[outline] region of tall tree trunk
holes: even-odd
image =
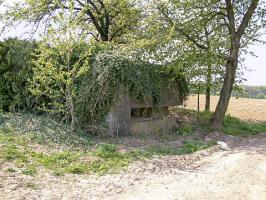
[[[222,89],[221,91],[219,100],[214,113],[212,117],[211,122],[212,126],[216,128],[221,128],[223,127],[224,117],[227,110],[233,87],[235,81],[235,77],[238,63],[239,49],[239,39],[238,42],[234,42],[234,44],[230,52],[231,52],[231,56],[229,60],[227,60],[226,65],[226,72]]]
[[[205,110],[209,111],[210,109],[211,93],[211,81],[212,69],[210,64],[208,67],[207,77],[206,86],[206,91],[205,96],[206,94],[205,106]]]
[[[223,127],[224,118],[229,102],[235,79],[236,72],[238,64],[240,41],[255,11],[257,7],[260,0],[252,0],[237,30],[236,21],[234,10],[234,1],[230,0],[225,0],[228,23],[228,27],[230,39],[230,55],[227,59],[226,66],[226,72],[223,86],[221,91],[219,100],[215,111],[211,119],[211,123],[214,127],[219,128]]]

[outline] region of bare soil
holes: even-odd
[[[195,200],[222,200],[226,199],[243,200],[261,200],[266,199],[266,137],[260,136],[261,137],[244,140],[229,151],[219,151],[210,156],[206,157],[196,164],[196,168],[193,166],[179,171],[179,174],[170,174],[166,176],[161,176],[151,180],[146,180],[142,183],[136,186],[131,188],[124,193],[112,199],[121,199],[132,200],[136,199],[141,200],[151,199],[156,200],[189,200],[187,199]]]
[[[90,200],[98,200],[102,199],[109,200],[158,200],[213,199],[235,199],[244,200],[248,199],[261,200],[266,199],[266,134],[261,134],[257,136],[242,138],[231,137],[214,134],[205,138],[214,137],[220,137],[229,145],[230,151],[218,146],[191,155],[179,156],[171,156],[157,157],[151,160],[144,162],[136,162],[125,171],[118,174],[107,175],[103,176],[89,175],[67,175],[60,177],[55,177],[49,172],[42,170],[35,177],[23,175],[19,173],[12,173],[6,172],[6,168],[11,166],[3,166],[0,170],[0,199],[7,200],[29,199],[56,200],[62,199],[67,200],[83,199]]]

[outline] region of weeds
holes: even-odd
[[[55,176],[61,176],[67,173],[79,174],[90,173],[104,174],[107,173],[115,173],[126,167],[136,160],[141,160],[150,158],[155,155],[181,155],[194,152],[208,147],[207,145],[197,142],[186,143],[181,148],[174,148],[159,146],[153,146],[139,150],[137,149],[124,152],[120,152],[115,144],[110,144],[106,143],[100,144],[93,150],[87,151],[81,150],[73,151],[63,151],[52,153],[48,153],[36,152],[29,146],[30,140],[26,140],[25,136],[20,136],[12,134],[8,134],[0,133],[0,159],[10,162],[13,162],[16,166],[20,170],[22,174],[27,175],[34,176],[37,172],[38,167],[43,167],[52,171]],[[81,158],[90,158],[89,160],[83,159]]]
[[[226,117],[224,123],[224,132],[227,134],[233,135],[250,134],[252,135],[264,132],[266,132],[266,122],[262,123],[254,123],[243,121],[237,118],[236,118],[229,115],[227,116]]]
[[[37,174],[37,170],[35,166],[29,166],[31,165],[28,166],[21,171],[23,173],[21,174],[33,176],[36,174]]]
[[[6,172],[15,173],[16,171],[16,169],[12,168],[8,168],[6,171]]]
[[[39,190],[39,188],[36,184],[32,182],[28,182],[27,184],[26,182],[26,187],[30,188],[34,190]]]
[[[77,131],[72,134],[69,129],[69,127],[65,124],[56,122],[56,121],[48,117],[44,116],[34,116],[30,114],[10,113],[2,113],[0,117],[4,119],[0,125],[0,132],[7,133],[18,134],[19,136],[23,135],[27,137],[27,139],[31,140],[39,144],[50,145],[54,145],[54,144],[62,146],[80,147],[84,148],[93,146],[93,140],[92,136],[82,131]]]
[[[191,135],[192,134],[194,130],[194,126],[190,124],[183,124],[179,129],[177,132],[177,135],[181,135],[184,136]]]
[[[210,147],[215,144],[214,143],[204,144],[200,142],[195,141],[193,142],[189,142],[185,143],[182,147],[178,148],[174,148],[162,146],[152,146],[146,149],[147,152],[150,152],[151,155],[179,155],[190,154],[200,150],[202,150]]]
[[[34,118],[27,115],[15,114],[13,118],[10,113],[5,116],[5,123],[0,125],[0,162],[10,162],[15,164],[17,171],[25,175],[33,176],[38,173],[38,168],[43,167],[50,171],[56,176],[61,176],[67,173],[79,174],[90,173],[104,174],[107,173],[115,173],[129,165],[136,160],[142,160],[151,158],[156,155],[181,155],[194,152],[210,146],[197,142],[185,143],[181,148],[175,148],[157,145],[148,147],[143,149],[134,149],[121,152],[116,144],[108,142],[95,145],[91,137],[82,133],[70,134],[63,125],[57,124],[52,120],[39,117]],[[32,146],[36,142],[54,148],[54,152],[35,150]],[[188,124],[182,127],[179,134],[186,135],[192,134],[194,127]],[[56,146],[68,146],[56,151]]]

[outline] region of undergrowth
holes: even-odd
[[[33,176],[38,173],[38,168],[42,167],[52,171],[54,175],[58,176],[63,175],[66,173],[81,174],[95,173],[100,175],[108,173],[115,173],[123,169],[136,160],[142,160],[151,158],[155,155],[180,155],[192,153],[209,147],[213,144],[205,144],[198,142],[191,142],[185,143],[181,148],[174,148],[162,146],[152,146],[142,149],[136,149],[124,152],[119,151],[116,144],[102,143],[104,144],[98,144],[96,148],[92,150],[79,150],[48,152],[40,152],[31,147],[32,143],[31,139],[26,136],[20,136],[16,134],[1,132],[0,133],[0,164],[6,162],[14,163],[16,167],[8,170],[11,174],[17,171],[23,174]]]
[[[142,148],[127,149],[124,151],[119,151],[119,146],[109,139],[97,138],[93,137],[80,131],[76,133],[71,134],[66,125],[58,123],[48,118],[35,116],[29,114],[9,113],[5,113],[1,115],[0,133],[0,165],[7,162],[15,165],[6,170],[8,173],[21,173],[25,175],[33,176],[37,174],[40,167],[49,170],[56,176],[60,176],[66,173],[81,174],[87,174],[94,173],[98,174],[115,173],[125,168],[135,161],[149,159],[154,156],[177,155],[189,154],[212,146],[214,144],[204,144],[198,141],[194,141],[185,143],[181,147],[177,148],[161,145],[153,145]],[[183,135],[189,135],[194,129],[188,123],[179,133]],[[35,144],[41,144],[39,149]]]
[[[7,133],[11,133],[19,136],[23,135],[35,142],[39,144],[64,146],[71,147],[83,147],[81,148],[89,147],[94,144],[94,139],[92,135],[88,134],[81,130],[78,130],[74,133],[72,133],[67,125],[63,123],[59,123],[49,117],[45,116],[38,116],[26,113],[0,113],[0,131]]]

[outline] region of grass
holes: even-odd
[[[266,122],[250,122],[239,119],[239,118],[228,115],[226,115],[224,121],[224,128],[220,131],[222,131],[226,134],[231,135],[253,135],[261,133],[266,132]],[[212,112],[208,111],[203,111],[202,113],[201,111],[199,116],[200,120],[197,125],[197,126],[202,128],[209,132],[215,130],[211,127],[210,127],[208,123],[211,118],[212,114]]]
[[[180,155],[187,154],[210,147],[211,143],[207,145],[199,142],[193,142],[185,143],[181,148],[174,148],[162,146],[152,146],[142,149],[136,149],[124,152],[119,151],[116,145],[107,143],[99,144],[96,148],[89,150],[85,149],[81,150],[75,150],[67,151],[69,150],[43,153],[45,152],[38,152],[31,147],[32,143],[31,139],[26,136],[9,133],[3,133],[1,130],[0,135],[0,160],[3,162],[13,162],[16,166],[16,171],[21,171],[21,174],[33,176],[38,173],[38,168],[41,167],[51,171],[56,176],[60,176],[66,173],[79,174],[87,174],[94,173],[98,174],[115,173],[125,168],[135,161],[152,158],[155,155]],[[13,168],[7,171],[14,172]]]
[[[140,149],[127,149],[122,152],[119,150],[118,145],[113,143],[113,141],[105,138],[101,139],[93,137],[80,131],[73,134],[70,133],[67,126],[56,122],[48,118],[35,116],[27,114],[17,114],[5,113],[1,115],[0,132],[0,165],[7,162],[15,164],[14,168],[7,170],[11,172],[15,171],[29,176],[34,176],[38,174],[39,168],[44,168],[56,176],[61,176],[67,173],[78,174],[89,174],[94,173],[98,174],[115,173],[126,168],[132,163],[137,160],[141,160],[150,159],[154,156],[177,155],[189,154],[209,147],[214,144],[205,144],[198,141],[194,141],[185,143],[181,147],[177,148],[161,145],[153,145]],[[196,127],[194,124],[184,124],[177,134],[185,136],[192,134]],[[207,119],[209,115],[202,113],[201,119]],[[40,144],[40,148],[36,147],[36,144]]]
[[[36,184],[32,182],[28,182],[27,184],[26,182],[26,187],[29,188],[33,189],[34,190],[39,190],[39,188]]]
[[[177,130],[177,135],[180,135],[185,136],[190,135],[192,134],[194,130],[194,126],[190,124],[182,124],[178,131]]]
[[[14,168],[9,168],[5,171],[12,173],[17,172],[30,176],[35,176],[38,172],[38,168],[44,168],[51,171],[56,176],[61,176],[67,173],[78,174],[89,174],[94,173],[98,174],[115,173],[125,168],[135,161],[149,159],[154,156],[177,155],[181,155],[193,153],[200,150],[208,148],[215,143],[204,144],[198,141],[186,142],[180,148],[175,148],[163,145],[153,145],[140,149],[133,149],[124,151],[120,151],[117,145],[110,140],[101,139],[101,143],[93,137],[81,132],[71,134],[65,125],[59,124],[49,118],[37,117],[26,114],[9,114],[1,115],[0,132],[0,165],[6,162],[10,162],[16,165]],[[225,126],[223,130],[225,133],[233,135],[246,134],[254,134],[262,132],[266,132],[266,124],[260,123],[254,123],[246,122],[230,116],[226,116],[225,121]],[[186,123],[181,126],[176,135],[189,136],[198,128],[202,128],[207,131],[212,131],[207,122],[208,122],[211,116],[212,112],[200,112],[200,122]],[[196,117],[196,112],[191,110],[181,111],[185,115],[187,111],[190,116]],[[40,144],[45,150],[37,149],[33,147],[36,143]]]
[[[58,123],[58,122],[48,117],[44,116],[36,116],[31,114],[25,113],[0,113],[0,131],[5,133],[9,133],[27,136],[27,138],[39,144],[54,146],[54,145],[70,147],[77,148],[84,148],[89,147],[95,144],[97,138],[91,136],[82,131],[76,131],[75,133],[71,133],[69,128],[66,124],[62,123]]]
[[[185,143],[179,148],[175,148],[162,145],[152,145],[145,148],[128,150],[121,152],[116,144],[113,144],[111,140],[101,140],[101,144],[97,139],[82,132],[78,132],[74,134],[70,134],[67,126],[58,123],[48,118],[34,116],[26,114],[11,114],[10,113],[0,115],[0,165],[6,162],[10,162],[15,164],[15,168],[10,168],[5,171],[12,173],[19,172],[25,175],[34,176],[37,174],[40,167],[51,171],[56,176],[61,176],[66,173],[79,174],[87,174],[94,173],[98,174],[115,173],[125,168],[135,161],[138,160],[150,159],[154,156],[177,155],[189,154],[204,149],[209,148],[214,143],[205,144],[198,141],[194,141]],[[247,122],[231,116],[226,116],[225,121],[225,126],[223,130],[226,134],[236,135],[243,134],[256,134],[262,132],[266,132],[266,123],[255,123]],[[213,131],[207,124],[211,116],[212,112],[200,112],[200,122],[186,123],[182,125],[176,135],[187,136],[193,134],[196,129],[202,128],[206,131]],[[181,114],[185,115],[188,111],[188,115],[195,118],[197,112],[190,110],[183,110]],[[37,143],[44,147],[49,151],[44,151],[32,147]]]
[[[15,173],[16,171],[17,170],[13,168],[9,168],[5,171],[11,173]]]
[[[28,165],[29,166],[25,166],[27,167],[22,170],[21,172],[23,173],[21,174],[33,176],[36,174],[37,174],[37,168],[34,166]]]
[[[248,135],[248,134],[252,135],[260,133],[266,132],[266,99],[257,99],[237,98],[231,97],[227,113],[231,113],[225,117],[224,124],[223,132],[230,135]],[[195,109],[197,108],[197,95],[188,97],[187,105],[187,109],[183,109],[187,116],[192,114],[193,110],[188,110],[190,109],[194,109],[194,112],[193,117],[196,113]],[[204,128],[207,131],[213,131],[212,127],[209,127],[207,123],[211,116],[212,112],[201,112],[200,115],[201,123],[197,124],[200,128]],[[211,96],[211,111],[214,111],[218,101],[219,96]],[[200,95],[200,109],[203,110],[205,106],[205,95]]]
[[[179,155],[190,154],[200,150],[206,149],[214,145],[216,143],[211,143],[205,144],[198,141],[194,141],[192,142],[188,142],[184,144],[181,148],[174,148],[163,146],[152,146],[146,149],[146,151],[152,155],[156,154],[157,155]]]
[[[233,135],[238,135],[247,134],[254,135],[259,133],[266,132],[266,122],[256,123],[248,122],[241,120],[238,118],[233,117],[229,115],[227,116],[226,117],[224,123],[224,131],[226,134]]]

